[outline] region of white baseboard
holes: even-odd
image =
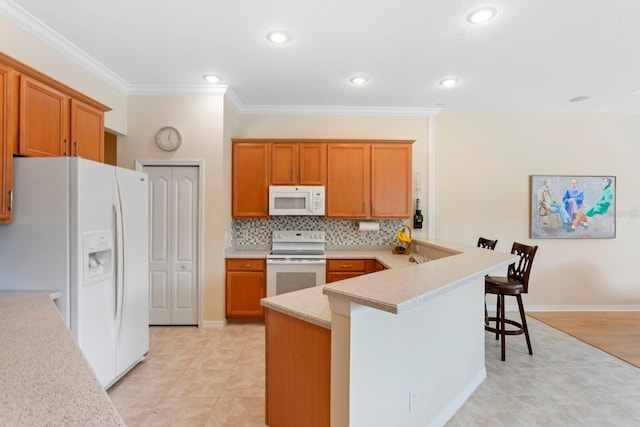
[[[203,320],[199,326],[200,328],[215,329],[219,329],[223,328],[226,324],[226,320],[212,321],[205,321]]]
[[[466,402],[484,380],[487,375],[485,365],[482,368],[470,382],[467,386],[463,388],[457,396],[445,407],[440,412],[430,423],[428,427],[440,427],[445,425]]]
[[[525,305],[525,312],[548,311],[640,311],[640,305],[604,305],[600,306],[590,305]],[[505,311],[518,311],[517,305],[505,305]],[[488,303],[487,308],[490,311],[496,311],[496,305],[489,305]]]

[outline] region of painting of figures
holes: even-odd
[[[568,238],[572,239],[595,238],[615,238],[615,176],[577,176],[555,175],[532,175],[531,180],[530,192],[531,198],[531,238]]]

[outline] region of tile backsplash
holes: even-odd
[[[388,245],[394,245],[399,244],[395,233],[403,227],[404,219],[374,220],[380,224],[380,229],[375,231],[359,231],[359,220],[336,220],[313,216],[279,216],[268,219],[237,219],[232,221],[233,245],[271,245],[272,231],[277,230],[324,230],[326,234],[326,242],[328,246]]]

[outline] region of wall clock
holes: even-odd
[[[179,131],[175,128],[170,126],[166,126],[159,130],[156,135],[156,143],[161,150],[170,151],[174,151],[178,149],[181,145],[182,141],[182,137]]]

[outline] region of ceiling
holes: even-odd
[[[584,111],[640,114],[640,0],[407,0],[393,1],[369,0],[133,0],[84,1],[76,0],[2,0],[0,13],[61,49],[73,53],[127,93],[197,92],[211,87],[202,77],[206,72],[222,76],[221,85],[228,85],[241,107],[248,111],[288,109],[334,109],[413,112],[448,110],[547,111]],[[498,11],[494,19],[484,24],[469,24],[467,15],[482,6],[492,6]],[[283,45],[271,44],[265,34],[277,28],[291,33],[291,41]],[[368,82],[360,87],[350,84],[349,78],[356,75],[368,76]],[[438,85],[443,78],[458,78],[459,84],[449,89]],[[583,102],[569,102],[571,98],[589,96]]]

